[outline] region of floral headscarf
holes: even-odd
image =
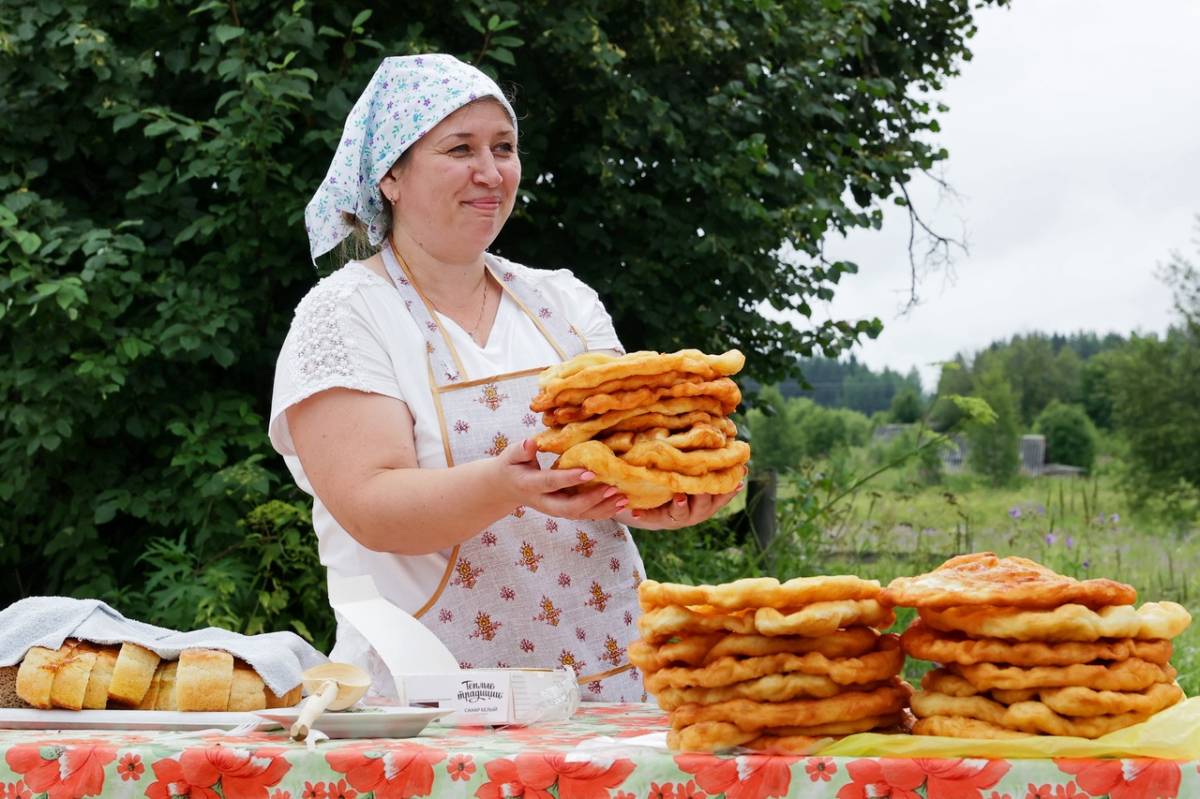
[[[348,115],[343,134],[325,178],[305,209],[305,220],[313,259],[331,250],[354,230],[341,213],[350,213],[367,226],[370,244],[377,245],[387,236],[387,221],[379,191],[379,182],[399,157],[414,143],[454,111],[483,96],[495,97],[517,126],[515,113],[496,83],[474,67],[446,54],[423,55],[385,58]]]

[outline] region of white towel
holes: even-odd
[[[166,660],[177,659],[182,649],[199,648],[224,650],[249,663],[276,695],[282,695],[299,684],[303,670],[328,661],[326,657],[294,633],[283,631],[250,636],[212,627],[184,633],[127,618],[100,600],[50,596],[25,598],[0,611],[0,666],[12,665],[20,661],[31,646],[56,649],[68,638],[77,638],[100,644],[135,643],[153,651]]]

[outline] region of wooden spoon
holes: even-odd
[[[306,739],[315,720],[326,710],[342,710],[351,706],[364,696],[371,684],[369,675],[358,667],[350,664],[329,662],[309,669],[302,674],[305,691],[309,694],[302,706],[298,717],[291,727],[290,734],[293,739],[298,741]]]

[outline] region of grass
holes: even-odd
[[[844,482],[828,476],[840,467],[825,463],[826,472],[808,471],[779,486],[779,535],[765,553],[752,538],[740,536],[718,521],[677,533],[637,533],[650,578],[690,583],[723,581],[769,573],[780,578],[816,574],[853,574],[886,582],[897,576],[924,572],[958,553],[992,550],[1002,555],[1023,555],[1076,578],[1107,577],[1129,583],[1139,590],[1139,602],[1169,600],[1180,602],[1195,615],[1200,608],[1200,532],[1192,522],[1166,521],[1161,514],[1132,508],[1115,477],[1023,479],[1009,487],[993,488],[970,476],[954,475],[935,486],[921,486],[903,471],[882,475],[823,513],[814,513]],[[1195,624],[1176,640],[1172,662],[1188,695],[1200,694],[1200,624]],[[910,660],[905,674],[916,680],[928,665]],[[895,629],[903,630],[913,613],[902,608]]]

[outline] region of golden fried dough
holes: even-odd
[[[976,719],[957,716],[931,716],[917,720],[912,729],[913,735],[924,735],[978,739],[1015,739],[1032,737],[1032,734],[1008,729]]]
[[[800,698],[828,698],[851,688],[855,690],[870,690],[885,683],[880,680],[865,681],[847,686],[822,675],[806,674],[800,672],[771,673],[758,678],[719,687],[664,687],[653,692],[661,708],[667,712],[689,703],[710,704],[737,699],[746,699],[763,702],[784,701]]]
[[[911,700],[912,711],[919,717],[940,716],[958,716],[978,719],[1003,728],[1032,733],[1090,738],[1096,738],[1113,731],[1139,723],[1149,717],[1150,713],[1129,713],[1083,717],[1071,717],[1060,715],[1041,702],[1032,701],[1016,703],[1007,707],[983,696],[959,697],[921,691],[913,694]]]
[[[638,586],[639,604],[644,611],[667,605],[707,605],[728,610],[768,607],[777,608],[796,607],[818,602],[837,600],[877,599],[881,591],[879,582],[850,575],[793,578],[783,583],[772,577],[746,578],[716,586],[708,585],[693,586],[645,580]]]
[[[723,414],[734,412],[741,400],[741,393],[736,383],[728,378],[721,378],[713,381],[683,382],[651,388],[647,387],[611,393],[594,393],[586,398],[581,404],[559,405],[543,413],[543,422],[548,426],[560,426],[568,423],[580,421],[612,411],[638,408],[651,405],[663,399],[690,397],[709,397],[719,401]]]
[[[740,635],[736,634],[725,635],[718,640],[703,658],[706,663],[728,656],[753,657],[784,653],[799,654],[817,652],[831,658],[857,657],[877,649],[880,634],[870,627],[856,626],[837,630],[817,637],[799,636],[766,636],[759,634]]]
[[[697,666],[701,664],[712,647],[726,635],[722,632],[681,635],[678,639],[656,644],[638,638],[628,644],[627,651],[630,662],[644,673],[649,673],[668,666],[677,665]]]
[[[1185,698],[1185,694],[1177,683],[1155,683],[1143,692],[1122,692],[1097,690],[1088,687],[1076,686],[1053,689],[1044,689],[1038,692],[1038,698],[1048,707],[1057,713],[1067,716],[1080,717],[1103,715],[1115,715],[1127,713],[1152,714],[1174,705]]]
[[[683,606],[667,606],[642,614],[637,623],[642,639],[650,642],[683,633],[702,634],[722,631],[743,634],[755,633],[754,613],[744,612],[728,614],[705,614]]]
[[[1177,673],[1173,667],[1131,658],[1109,664],[1077,664],[1066,666],[1042,666],[1027,668],[1012,666],[999,666],[989,663],[946,666],[950,671],[961,676],[980,690],[1060,687],[1084,685],[1100,690],[1123,691],[1140,691],[1156,683],[1173,681]]]
[[[959,697],[973,696],[984,692],[970,683],[966,679],[943,668],[934,668],[922,676],[921,687],[923,691],[946,694]],[[1036,690],[1029,690],[1027,697],[1036,696]]]
[[[556,468],[584,468],[595,473],[597,482],[614,486],[628,498],[628,509],[643,509],[657,507],[670,500],[675,493],[696,494],[721,494],[733,491],[746,475],[742,464],[749,454],[748,445],[737,441],[744,449],[737,450],[737,457],[742,459],[733,465],[698,475],[689,475],[676,472],[629,465],[600,442],[592,440],[573,445],[563,453],[556,464]]]
[[[666,442],[661,440],[641,442],[635,445],[628,451],[618,456],[619,460],[632,466],[693,476],[699,476],[747,463],[750,456],[750,446],[745,442],[736,440],[730,441],[723,447],[710,449],[679,450]]]
[[[682,635],[658,645],[639,639],[631,642],[628,648],[630,661],[645,673],[675,665],[698,666],[725,657],[757,657],[782,653],[799,654],[818,652],[830,658],[855,657],[877,649],[879,633],[871,628],[859,626],[836,631],[820,637],[790,636],[765,636],[755,633],[750,634],[716,633]]]
[[[614,411],[582,421],[543,431],[535,437],[538,449],[547,452],[562,453],[572,446],[589,440],[610,428],[623,429],[645,429],[634,427],[615,427],[633,417],[650,417],[658,422],[646,427],[671,426],[678,423],[680,427],[688,427],[697,422],[707,422],[721,415],[721,406],[717,400],[705,397],[686,397],[660,401],[644,407]],[[690,419],[686,424],[682,424],[683,417]],[[698,413],[705,416],[696,417]]]
[[[816,651],[802,655],[782,654],[742,659],[725,657],[701,667],[669,667],[645,676],[645,684],[648,691],[655,694],[667,687],[721,687],[756,679],[767,675],[788,672],[826,676],[835,682],[844,685],[877,681],[897,674],[903,666],[903,654],[896,635],[881,636],[879,650],[856,658],[828,658]]]
[[[723,448],[730,438],[719,426],[713,424],[701,423],[677,432],[665,427],[655,427],[642,431],[623,431],[596,438],[616,453],[623,454],[638,444],[646,441],[663,441],[680,450]]]
[[[674,751],[701,752],[713,752],[738,746],[759,737],[758,731],[744,732],[735,725],[727,722],[709,721],[669,730],[667,736],[667,746]]]
[[[971,664],[984,662],[1001,663],[1027,667],[1034,666],[1056,666],[1090,662],[1098,660],[1121,660],[1134,657],[1156,663],[1167,663],[1172,653],[1172,643],[1168,640],[1104,639],[1094,642],[1069,642],[1047,643],[1038,641],[1020,642],[991,638],[974,639],[958,633],[945,633],[935,630],[918,619],[901,636],[902,647],[909,656],[941,663]]]
[[[783,635],[796,635],[817,636],[826,635],[840,628],[855,625],[865,625],[883,628],[890,626],[895,620],[894,610],[873,599],[816,602],[794,611],[783,611],[768,607],[759,608],[755,614],[754,624],[758,632],[768,636]]]
[[[798,756],[812,754],[828,742],[828,736],[805,736],[801,735],[789,736],[761,735],[741,745],[742,748],[765,754]]]
[[[829,698],[768,703],[738,699],[709,705],[687,704],[673,711],[671,719],[673,729],[679,729],[705,721],[729,722],[744,731],[756,731],[771,727],[794,726],[811,726],[840,722],[898,712],[906,705],[911,689],[904,683],[896,679],[892,684],[870,691],[848,691]]]
[[[1136,601],[1136,590],[1131,586],[1108,579],[1075,580],[1028,559],[1019,557],[1000,558],[993,553],[983,552],[954,557],[927,574],[893,579],[883,593],[884,601],[894,605],[921,608],[947,608],[957,606],[984,605],[1027,608],[1051,608],[1070,603],[1096,608],[1113,605],[1130,605]]]
[[[776,736],[807,736],[830,735],[845,735],[903,724],[903,712],[896,712],[850,720],[833,722],[826,724],[810,726],[786,726],[770,728],[763,730],[765,735]]]
[[[626,417],[609,428],[609,432],[640,432],[661,427],[670,430],[684,430],[703,424],[715,426],[729,438],[737,436],[737,426],[728,418],[701,411],[695,411],[676,414],[657,412],[648,412]]]
[[[1080,604],[1067,604],[1051,609],[1039,610],[993,607],[955,607],[944,609],[920,609],[920,616],[926,624],[940,631],[960,631],[972,636],[986,638],[1005,638],[1021,641],[1095,641],[1102,638],[1171,639],[1180,634],[1190,624],[1191,616],[1185,608],[1175,602],[1149,602],[1136,609],[1127,605],[1116,605],[1093,610]]]
[[[594,388],[608,381],[639,375],[653,375],[671,371],[707,375],[712,374],[726,376],[739,372],[745,363],[745,355],[734,349],[720,355],[708,355],[696,349],[685,349],[674,353],[636,352],[606,360],[599,358],[596,353],[587,353],[546,370],[537,377],[540,389],[538,396],[541,402],[552,401],[564,390]],[[588,360],[576,363],[581,357]]]
[[[653,375],[638,375],[609,381],[591,388],[563,390],[551,400],[541,394],[534,397],[529,408],[535,412],[544,412],[560,406],[580,405],[588,398],[596,394],[609,394],[643,388],[652,388],[672,385],[683,382],[704,382],[716,374],[700,374],[671,371]]]

